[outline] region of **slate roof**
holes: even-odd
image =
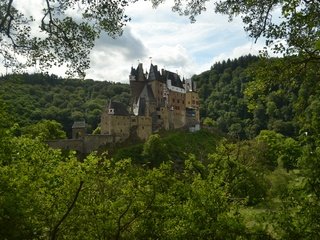
[[[136,81],[145,81],[146,79],[145,74],[143,72],[143,68],[142,63],[139,63],[138,67],[136,68],[138,69],[134,69],[132,66],[130,75],[134,76]]]
[[[131,94],[133,101],[137,102],[141,93],[145,86],[145,82],[137,81],[130,81],[131,93]]]
[[[110,101],[108,108],[109,109],[114,109],[114,115],[128,116],[129,114],[129,113],[125,105],[119,102],[114,101]]]
[[[148,79],[150,81],[156,80],[160,81],[164,81],[164,79],[159,70],[158,69],[157,65],[155,65],[151,64],[150,67]]]
[[[166,77],[166,79],[170,79],[171,81],[172,86],[178,87],[180,88],[184,88],[183,85],[182,81],[181,80],[179,75],[175,73],[169,71],[165,71]]]
[[[85,121],[75,121],[72,126],[72,128],[85,128],[86,126],[86,125]]]
[[[139,101],[138,115],[140,116],[144,116],[146,111],[146,102],[145,98],[140,98]]]

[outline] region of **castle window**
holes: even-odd
[[[180,103],[179,99],[178,98],[177,103]]]

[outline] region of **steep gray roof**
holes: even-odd
[[[75,121],[72,126],[72,128],[85,128],[86,126],[86,125],[85,121]]]
[[[171,81],[172,86],[178,87],[180,88],[184,88],[183,85],[182,81],[181,80],[179,75],[175,73],[169,71],[165,71],[166,77],[166,79],[170,79]]]
[[[135,80],[138,81],[146,81],[146,78],[144,73],[143,72],[143,68],[142,63],[139,63],[138,67],[135,70],[132,66],[130,75],[135,77]]]
[[[150,81],[158,80],[159,81],[163,81],[164,79],[159,70],[158,69],[157,65],[155,65],[151,64],[150,67],[148,79]]]
[[[108,108],[109,109],[114,109],[114,115],[128,116],[129,114],[129,113],[125,105],[119,102],[114,101],[110,101]]]

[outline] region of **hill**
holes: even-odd
[[[89,131],[94,130],[100,121],[101,112],[109,99],[117,100],[129,106],[130,97],[129,88],[127,84],[109,82],[105,81],[82,80],[76,79],[63,79],[54,75],[36,74],[22,74],[20,75],[10,75],[0,77],[0,99],[7,104],[10,114],[21,127],[24,127],[37,122],[43,119],[55,120],[62,124],[65,131],[70,135],[71,127],[74,121],[80,120],[84,120],[88,123]]]
[[[282,59],[260,59],[255,56],[248,55],[236,59],[219,62],[213,65],[211,69],[193,77],[197,84],[201,101],[201,118],[225,133],[233,137],[243,139],[251,139],[258,135],[260,131],[266,129],[275,131],[288,136],[297,136],[304,129],[306,130],[310,125],[314,125],[311,115],[313,115],[312,111],[319,102],[319,98],[317,93],[319,86],[316,82],[317,76],[312,74],[306,75],[303,69],[291,78],[287,77],[280,78],[279,76],[283,75],[285,67],[281,67]],[[309,115],[306,115],[305,109],[309,109]],[[264,68],[268,66],[268,71]]]

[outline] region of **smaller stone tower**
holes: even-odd
[[[86,125],[85,121],[78,121],[74,122],[74,123],[72,127],[72,138],[74,139],[78,139],[83,138],[86,134]]]

